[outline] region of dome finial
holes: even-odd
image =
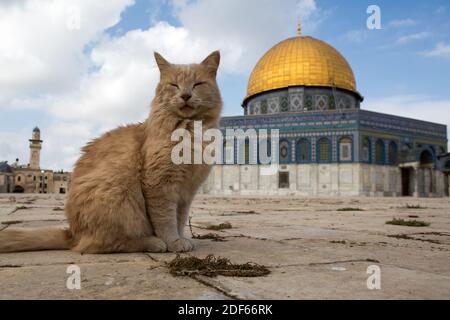
[[[297,36],[301,36],[301,19],[299,15],[298,19],[297,34]]]

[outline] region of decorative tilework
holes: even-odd
[[[337,147],[336,149],[337,143],[337,138],[336,136],[332,136],[332,161],[337,161]]]
[[[316,137],[312,137],[311,140],[311,151],[312,151],[311,155],[311,159],[314,163],[316,160],[316,151],[317,139]]]
[[[315,98],[315,103],[314,105],[316,110],[321,110],[321,111],[326,109],[328,105],[328,97],[325,95],[316,95]]]
[[[383,145],[382,151],[384,164],[389,162],[389,145],[393,140],[398,144],[399,161],[414,162],[421,156],[419,151],[428,148],[435,158],[439,146],[446,145],[446,127],[442,125],[411,119],[354,109],[345,109],[338,111],[313,111],[301,113],[291,113],[287,114],[277,113],[268,115],[228,117],[222,119],[221,126],[223,130],[227,128],[234,129],[280,129],[280,138],[289,141],[289,149],[290,155],[287,163],[296,163],[296,145],[300,138],[308,138],[311,143],[311,161],[317,162],[316,157],[317,140],[323,137],[329,137],[332,162],[338,161],[339,153],[339,139],[344,136],[352,137],[356,144],[352,146],[352,161],[364,161],[364,152],[371,153],[369,163],[375,163],[376,152],[375,141],[381,138]],[[370,137],[370,148],[366,152],[362,148],[362,142],[365,137]],[[262,101],[252,101],[249,105],[250,114],[252,107],[258,112]],[[354,140],[361,137],[361,142]],[[272,101],[268,97],[267,101]],[[417,143],[417,139],[422,142]]]
[[[268,114],[274,114],[270,108],[271,102],[277,97],[279,100],[280,107],[275,109],[279,112],[304,112],[316,110],[323,111],[328,109],[333,110],[335,109],[334,100],[334,91],[329,88],[305,87],[290,87],[286,89],[282,89],[271,92],[263,93],[244,102],[244,108],[256,102],[268,101]],[[338,97],[344,99],[345,109],[356,105],[360,98],[356,95],[339,89],[335,89],[338,93]]]
[[[346,105],[344,99],[345,98],[340,97],[336,98],[338,99],[337,107],[340,111],[341,110],[345,109]]]
[[[304,107],[303,106],[303,94],[291,94],[290,97],[290,111],[295,111],[293,112],[299,111],[303,111]]]
[[[279,113],[280,111],[280,98],[278,97],[268,98],[268,113],[271,114]]]
[[[262,102],[258,101],[254,103],[254,107],[253,111],[254,110],[253,114],[258,115],[261,113],[261,103]]]
[[[333,95],[329,95],[328,98],[328,109],[330,110],[334,110],[336,109],[335,100],[334,96]]]
[[[261,102],[261,106],[260,113],[263,114],[263,115],[268,113],[268,104],[267,100],[262,100]]]
[[[281,112],[288,112],[289,110],[289,98],[287,97],[281,97]]]
[[[248,109],[249,115],[253,115],[254,113],[254,104],[256,103],[251,103],[248,105]]]
[[[314,109],[313,100],[313,96],[308,94],[305,97],[305,109],[308,110],[312,110]]]

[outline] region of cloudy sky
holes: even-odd
[[[34,126],[40,126],[44,142],[40,164],[46,168],[70,170],[78,156],[80,147],[91,139],[120,124],[141,121],[146,118],[159,75],[153,57],[153,51],[161,52],[168,60],[177,63],[198,62],[213,50],[220,49],[223,57],[219,78],[225,105],[224,115],[242,115],[240,104],[245,94],[248,77],[252,69],[264,52],[281,40],[295,35],[298,15],[302,17],[303,33],[326,41],[338,49],[347,59],[352,66],[357,79],[358,89],[365,98],[362,108],[443,123],[450,125],[450,3],[444,0],[403,1],[275,0],[111,0],[106,1],[76,0],[1,0],[0,6],[0,159],[12,162],[18,157],[22,163],[28,163],[28,140]],[[367,30],[367,7],[374,3],[381,8],[382,30]]]

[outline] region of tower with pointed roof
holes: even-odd
[[[30,145],[30,160],[29,164],[31,169],[40,169],[40,153],[42,146],[42,142],[44,141],[40,139],[40,129],[36,126],[33,130],[31,139],[29,139]]]

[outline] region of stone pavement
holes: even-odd
[[[202,258],[210,254],[228,258],[234,263],[255,262],[266,266],[272,271],[268,276],[256,278],[216,277],[173,277],[165,264],[175,258],[174,254],[145,254],[82,255],[68,251],[56,251],[0,254],[0,299],[436,299],[450,299],[450,199],[376,198],[301,198],[279,197],[215,197],[202,195],[197,198],[192,209],[192,232],[197,235],[215,233],[223,237],[225,241],[202,240],[194,239],[197,249],[191,254]],[[4,195],[0,196],[0,230],[7,228],[28,228],[66,225],[62,209],[65,198],[58,195]],[[81,290],[69,290],[66,286],[68,265],[77,264],[81,270]],[[372,264],[381,268],[381,290],[367,289],[368,268]],[[422,220],[432,224],[428,227],[409,227],[384,224],[393,217]],[[233,228],[220,231],[205,230],[210,225],[217,225],[224,222],[230,222]],[[355,208],[363,211],[338,211],[344,208]]]

